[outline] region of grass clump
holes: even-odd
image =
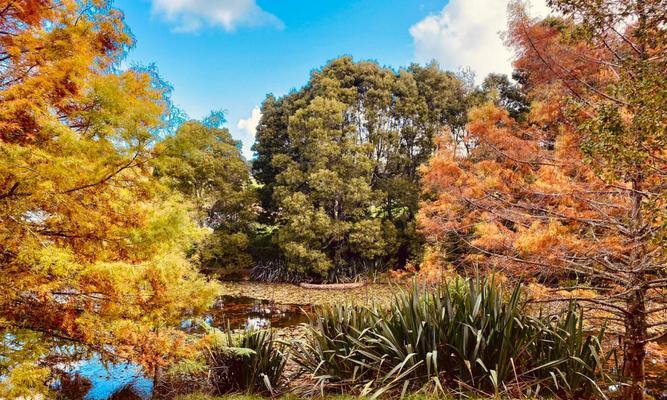
[[[584,332],[582,312],[574,302],[562,315],[530,317],[522,302],[522,288],[518,285],[508,292],[491,278],[456,280],[432,288],[414,283],[410,289],[399,290],[389,308],[337,305],[322,306],[317,311],[317,317],[312,321],[307,339],[297,345],[296,362],[317,381],[312,391],[342,390],[373,397],[392,393],[405,395],[428,387],[442,394],[462,391],[495,396],[530,396],[545,395],[563,398],[590,398],[602,394],[596,382],[604,378],[604,361],[600,343],[603,333],[593,336]]]
[[[287,346],[275,339],[272,330],[251,330],[242,332],[222,331],[207,326],[208,332],[198,353],[180,362],[171,368],[163,385],[168,389],[162,393],[166,398],[168,392],[172,398],[174,394],[198,392],[216,395],[235,393],[273,395],[281,389],[284,379],[284,369],[287,362]]]
[[[282,385],[283,373],[287,360],[285,353],[285,346],[274,339],[272,331],[266,330],[259,330],[237,335],[227,333],[226,344],[208,347],[206,356],[210,370],[210,382],[216,393],[224,393],[239,392],[273,394]]]

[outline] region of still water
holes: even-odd
[[[146,378],[139,366],[129,363],[110,364],[101,362],[98,355],[91,358],[67,365],[62,368],[64,375],[55,386],[62,398],[72,400],[104,400],[109,399],[120,400],[151,399],[154,384],[151,379]],[[268,301],[245,297],[222,296],[216,302],[213,308],[203,317],[203,321],[216,328],[225,329],[229,326],[233,329],[248,328],[289,327],[308,321],[308,313],[312,312],[312,307],[273,303]],[[198,322],[186,319],[180,327],[190,333],[202,333],[204,330]]]
[[[97,355],[66,367],[62,370],[67,374],[60,379],[55,388],[62,398],[74,400],[82,399],[91,400],[107,400],[113,395],[113,399],[150,399],[153,389],[153,382],[145,377],[142,368],[131,363],[105,364]]]
[[[225,329],[229,326],[233,329],[246,328],[265,328],[272,327],[279,328],[292,326],[308,321],[308,314],[312,312],[312,306],[285,304],[278,304],[265,300],[261,300],[249,297],[240,297],[222,296],[216,302],[213,308],[203,318],[204,322],[216,328]],[[199,331],[197,323],[190,321],[184,321],[182,328],[189,332],[195,333]]]

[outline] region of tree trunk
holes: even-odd
[[[630,217],[634,246],[632,246],[630,268],[632,275],[631,287],[634,288],[627,299],[627,313],[625,317],[625,333],[623,374],[629,381],[629,385],[625,391],[625,399],[632,400],[643,400],[645,391],[645,368],[647,329],[646,301],[647,287],[644,265],[642,263],[644,253],[641,239],[643,227],[642,202],[643,198],[642,189],[642,177],[641,170],[638,170],[632,180],[632,207]]]
[[[628,307],[628,313],[625,320],[624,359],[623,375],[628,378],[630,386],[626,388],[624,398],[630,400],[643,400],[645,391],[645,365],[647,330],[646,316],[645,289],[638,289],[630,296]]]

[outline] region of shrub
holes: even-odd
[[[284,345],[274,340],[273,333],[267,330],[257,330],[234,335],[228,332],[226,343],[221,345],[212,346],[207,349],[207,358],[210,369],[210,379],[216,393],[221,394],[233,392],[262,393],[268,393],[273,394],[281,385],[283,372],[287,359]]]
[[[283,372],[287,361],[286,346],[275,340],[272,332],[268,330],[256,330],[234,333],[229,330],[225,332],[206,326],[208,332],[204,340],[206,344],[202,346],[201,351],[189,359],[184,360],[172,367],[168,374],[166,384],[171,395],[192,392],[207,392],[215,394],[241,393],[274,394],[282,385]]]
[[[459,280],[429,288],[415,284],[408,290],[400,290],[395,296],[390,309],[337,305],[321,307],[310,325],[308,339],[298,344],[296,362],[316,379],[319,390],[342,388],[366,395],[378,396],[389,391],[415,391],[429,384],[444,393],[449,388],[483,393],[536,395],[542,393],[568,398],[587,398],[601,393],[596,382],[604,377],[600,341],[602,333],[595,337],[585,334],[582,323],[583,316],[574,302],[561,316],[530,317],[521,302],[522,289],[518,285],[508,294],[492,278],[471,280]]]

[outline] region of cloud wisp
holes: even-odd
[[[267,12],[259,7],[255,0],[152,0],[152,12],[174,25],[174,30],[178,32],[192,32],[197,31],[204,27],[220,27],[226,31],[231,32],[241,26],[255,27],[260,26],[273,26],[279,29],[283,28],[283,22],[272,14]]]
[[[440,13],[426,17],[412,26],[409,31],[413,39],[416,61],[423,62],[437,61],[447,70],[457,70],[468,67],[475,73],[477,83],[481,82],[485,76],[492,72],[511,74],[512,69],[511,65],[512,51],[504,45],[501,33],[507,30],[508,12],[508,0],[450,0]],[[529,12],[535,16],[546,16],[549,11],[545,0],[533,0]]]
[[[252,109],[251,114],[248,118],[238,120],[237,127],[243,136],[241,139],[243,143],[243,154],[247,159],[251,159],[253,155],[252,152],[251,147],[254,142],[256,134],[257,127],[262,116],[261,110],[257,105]]]

